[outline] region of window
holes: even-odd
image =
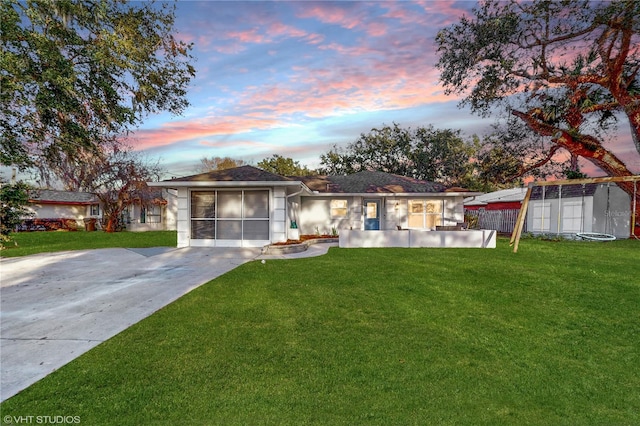
[[[99,205],[97,204],[95,204],[90,206],[90,215],[93,216],[99,216],[100,212]]]
[[[567,202],[563,202],[562,207],[562,232],[574,233],[583,231],[582,220],[582,201],[569,201]]]
[[[146,218],[145,216],[146,223],[161,223],[161,206],[159,205],[154,204],[145,208]]]
[[[245,240],[270,240],[269,216],[270,212],[268,190],[234,190],[224,191],[195,191],[191,193],[191,239]]]
[[[409,228],[432,229],[436,229],[434,228],[443,224],[443,200],[409,200],[408,224]]]
[[[348,203],[346,199],[332,199],[330,203],[330,212],[332,218],[346,218],[348,215]]]
[[[538,202],[533,204],[532,209],[533,213],[532,224],[532,231],[538,231],[547,232],[550,230],[551,208],[551,204],[542,202]]]

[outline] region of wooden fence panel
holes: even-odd
[[[511,233],[515,226],[518,217],[519,209],[511,209],[507,210],[466,210],[464,215],[473,218],[477,218],[477,220],[469,220],[470,223],[476,224],[473,228],[480,229],[487,229],[496,230],[501,233]]]

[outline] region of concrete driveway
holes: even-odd
[[[149,249],[106,249],[40,254],[19,258],[0,259],[0,359],[1,368],[0,400],[4,401],[82,354],[206,282],[260,256],[260,249],[220,248],[153,248]]]

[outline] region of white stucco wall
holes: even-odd
[[[382,230],[395,230],[399,226],[403,228],[408,228],[408,200],[434,199],[443,201],[443,225],[450,226],[464,221],[464,208],[462,196],[448,197],[378,197],[374,195],[366,197],[358,196],[342,197],[338,195],[327,197],[302,197],[300,212],[300,234],[330,233],[333,227],[339,230],[364,230],[363,210],[362,206],[364,199],[379,199],[381,204],[380,225]],[[332,199],[347,199],[349,212],[348,217],[339,219],[331,218],[330,211],[330,203]]]
[[[286,223],[287,219],[286,208],[287,208],[286,201],[286,189],[281,187],[279,188],[274,188],[271,192],[271,200],[270,202],[272,206],[271,219],[271,242],[282,242],[287,240],[287,230],[290,225]]]
[[[331,234],[333,228],[338,230],[354,228],[360,226],[361,204],[360,197],[338,196],[332,197],[302,197],[301,201],[299,226],[301,234],[305,235],[317,234]],[[347,200],[348,206],[347,218],[331,218],[331,199]]]
[[[32,203],[27,206],[28,210],[34,213],[34,218],[47,219],[57,219],[61,218],[68,219],[75,219],[78,226],[83,228],[84,224],[83,219],[92,217],[90,214],[91,210],[89,205],[75,205],[53,204],[44,204]]]
[[[189,206],[189,192],[188,188],[177,188],[177,222],[176,226],[177,230],[177,247],[188,247],[190,244],[190,229]]]

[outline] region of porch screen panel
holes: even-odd
[[[196,239],[215,239],[216,235],[215,228],[215,221],[211,220],[191,220],[191,238]]]
[[[244,218],[257,219],[269,219],[269,192],[265,190],[258,190],[250,191],[248,190],[244,192]]]
[[[250,220],[244,222],[243,236],[245,240],[270,240],[269,229],[269,220]]]
[[[227,218],[242,219],[242,191],[218,191],[218,211],[217,218]]]
[[[215,204],[216,196],[215,191],[200,191],[191,193],[191,238],[198,239],[215,239]]]
[[[217,239],[224,240],[242,240],[242,220],[217,220],[218,228]]]
[[[191,218],[215,218],[215,191],[205,191],[200,192],[191,192]]]
[[[242,240],[270,240],[270,190],[217,190],[215,191],[192,191],[191,196],[191,239]]]

